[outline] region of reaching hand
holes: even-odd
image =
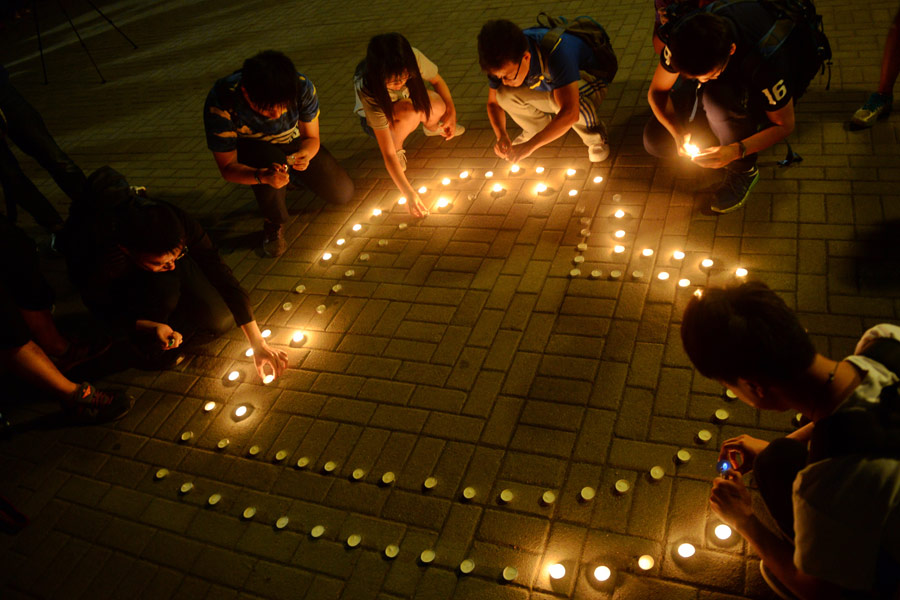
[[[499,158],[508,159],[508,154],[512,145],[510,140],[508,136],[504,134],[501,138],[498,139],[494,146],[494,152]]]
[[[266,365],[271,366],[272,373],[276,378],[280,376],[288,366],[288,358],[286,353],[282,350],[272,348],[263,340],[257,349],[255,347],[253,356],[256,368],[261,379],[264,379],[266,375]]]
[[[691,133],[686,133],[682,136],[682,139],[675,138],[675,142],[677,150],[679,156],[684,157],[692,157],[694,154],[688,150],[693,149],[697,149],[696,145],[691,144]]]
[[[448,140],[453,138],[456,133],[456,114],[444,113],[444,115],[441,120],[440,127],[443,137]]]
[[[722,477],[718,477],[714,480],[710,498],[710,504],[713,510],[725,521],[740,531],[745,523],[753,516],[752,504],[749,492],[743,483],[741,475],[733,471],[728,471]]]
[[[408,198],[407,209],[411,215],[416,218],[422,218],[428,216],[430,212],[417,193],[415,192]]]
[[[733,145],[726,145],[724,146],[716,146],[704,149],[698,154],[692,157],[692,161],[696,164],[702,167],[716,169],[721,168],[740,158],[740,150]]]
[[[306,170],[313,156],[305,149],[302,148],[294,153],[286,156],[286,159],[291,168],[301,171]]]
[[[512,145],[509,150],[506,157],[510,162],[515,163],[528,157],[534,150],[530,143],[525,142],[518,144]]]
[[[734,438],[730,438],[723,443],[720,451],[719,460],[725,460],[729,461],[733,469],[742,474],[745,474],[752,470],[756,457],[768,446],[769,442],[743,434]]]

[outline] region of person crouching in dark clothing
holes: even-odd
[[[198,330],[220,335],[237,324],[249,340],[260,379],[270,373],[277,378],[287,366],[287,353],[269,346],[263,338],[253,315],[248,296],[221,257],[201,225],[181,209],[167,202],[137,197],[118,173],[106,167],[90,176],[93,194],[90,202],[73,212],[67,224],[64,248],[71,276],[89,309],[115,327],[135,335],[140,346],[157,357],[181,346],[185,338]]]

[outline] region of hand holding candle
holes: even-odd
[[[743,434],[736,437],[724,441],[720,450],[719,461],[728,461],[732,466],[734,470],[744,475],[752,469],[756,458],[768,445],[766,441]]]
[[[729,144],[729,145],[709,147],[691,156],[691,160],[696,164],[702,167],[716,169],[721,168],[740,158],[741,151],[737,144]]]
[[[276,378],[280,376],[288,366],[288,355],[282,350],[273,348],[268,345],[266,341],[261,339],[255,346],[253,357],[257,371],[261,379],[265,380],[267,374],[271,374]],[[267,364],[269,368],[268,373],[266,368]]]
[[[753,512],[750,495],[742,480],[740,473],[731,470],[714,480],[710,498],[710,504],[712,508],[723,520],[731,525],[740,532],[748,520],[753,517]]]

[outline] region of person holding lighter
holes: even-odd
[[[276,257],[282,255],[287,247],[283,229],[289,218],[285,202],[287,185],[296,178],[313,192],[327,201],[342,204],[350,200],[354,191],[353,181],[319,140],[319,105],[315,87],[308,78],[297,72],[291,60],[281,52],[266,50],[244,61],[242,69],[217,81],[208,95],[204,109],[204,122],[208,147],[212,152],[222,177],[229,182],[251,186],[264,218],[263,237],[263,251],[267,256]]]
[[[900,419],[900,397],[896,396],[900,363],[900,327],[884,323],[868,330],[859,341],[854,355],[836,361],[817,353],[796,315],[776,293],[760,282],[748,282],[729,288],[709,288],[689,302],[684,312],[681,334],[686,354],[700,373],[721,383],[742,401],[758,410],[799,411],[809,423],[786,437],[771,442],[744,435],[724,441],[720,455],[720,477],[714,481],[710,498],[711,508],[746,539],[762,559],[760,566],[764,579],[782,597],[821,600],[832,598],[895,598],[900,588]],[[752,471],[765,505],[781,532],[771,531],[754,511],[743,476]]]
[[[737,2],[723,5],[713,12],[699,11],[668,23],[660,33],[666,43],[649,87],[648,99],[653,115],[644,130],[644,146],[648,153],[660,157],[672,155],[687,157],[699,166],[724,171],[724,181],[715,192],[709,208],[714,213],[727,213],[742,208],[759,177],[759,171],[756,165],[757,153],[788,137],[794,129],[794,100],[806,87],[797,74],[809,59],[808,51],[814,51],[798,28],[774,55],[764,59],[758,55],[757,46],[776,20],[759,2]]]

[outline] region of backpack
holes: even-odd
[[[883,387],[878,401],[865,410],[853,410],[838,412],[816,422],[810,442],[808,464],[825,459],[855,454],[864,456],[900,458],[900,396],[897,385]],[[878,338],[861,355],[877,361],[896,374],[900,374],[900,342],[891,338]]]
[[[618,69],[618,62],[608,34],[600,24],[590,16],[579,16],[570,21],[564,17],[552,17],[545,12],[540,12],[537,18],[538,26],[549,29],[540,41],[540,51],[548,57],[558,45],[563,33],[568,33],[576,36],[586,43],[591,50],[599,64],[599,68],[585,70],[606,85],[612,82]],[[550,79],[545,72],[545,79]]]
[[[793,96],[795,102],[803,95],[816,74],[828,67],[828,79],[825,89],[830,89],[831,64],[832,54],[830,43],[825,33],[822,17],[817,13],[813,0],[717,0],[701,9],[692,8],[690,4],[674,3],[665,9],[667,23],[659,28],[659,38],[666,43],[668,36],[682,18],[701,11],[725,15],[727,9],[740,3],[753,2],[763,7],[776,21],[757,43],[755,52],[749,54],[746,60],[749,64],[742,65],[749,71],[755,71],[761,64],[774,56],[786,43],[790,43],[790,48],[786,48],[796,60],[791,60],[795,78]]]

